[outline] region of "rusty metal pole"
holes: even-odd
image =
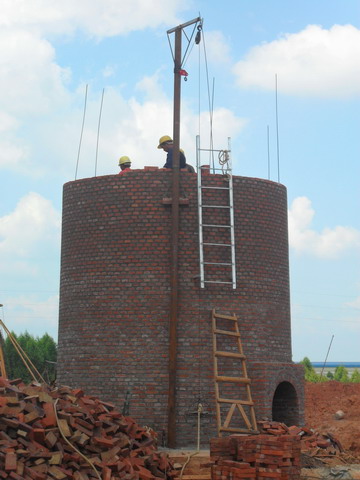
[[[200,17],[192,20],[167,31],[168,34],[175,33],[174,64],[174,100],[173,123],[173,154],[172,177],[172,231],[171,254],[171,298],[170,311],[169,334],[169,379],[168,402],[168,428],[167,435],[169,448],[175,448],[176,444],[176,382],[177,360],[177,329],[178,307],[178,257],[179,235],[179,202],[180,180],[180,114],[181,92],[181,75],[180,73],[182,60],[181,56],[182,42],[182,30],[188,26],[201,21]]]
[[[180,73],[181,63],[181,41],[182,29],[180,25],[175,31],[175,47],[174,70],[174,101],[173,124],[173,157],[172,180],[172,231],[171,254],[171,297],[170,314],[169,337],[169,381],[168,404],[168,446],[175,449],[176,443],[176,387],[177,353],[177,328],[178,306],[178,264],[179,208],[179,187],[180,173],[179,169],[180,165],[179,156],[180,126],[180,113],[181,79]]]

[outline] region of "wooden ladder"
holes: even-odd
[[[252,399],[250,386],[251,380],[247,377],[246,361],[246,357],[243,352],[237,317],[218,313],[213,308],[212,313],[213,350],[215,391],[217,426],[218,436],[221,436],[222,432],[241,433],[258,433],[253,400]],[[238,371],[241,376],[225,376],[226,370],[234,371]]]

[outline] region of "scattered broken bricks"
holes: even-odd
[[[132,418],[124,416],[115,409],[113,405],[92,396],[86,396],[82,390],[63,386],[54,388],[38,384],[25,385],[21,380],[8,381],[0,377],[0,479],[25,480],[90,480],[94,478],[105,480],[143,480],[170,479],[177,474],[165,453],[158,453],[156,446],[156,434],[151,429],[140,427]]]
[[[232,435],[225,437],[210,439],[210,456],[212,461],[211,472],[212,480],[276,480],[299,480],[301,472],[301,459],[305,455],[322,459],[342,455],[343,450],[339,441],[331,433],[321,434],[305,427],[291,426],[289,427],[282,423],[273,421],[258,421],[259,435]]]
[[[275,436],[284,436],[282,435],[299,436],[301,439],[301,449],[302,453],[306,453],[313,456],[322,456],[337,455],[343,451],[340,441],[330,433],[325,434],[321,434],[312,429],[309,429],[305,427],[292,426],[288,427],[283,423],[271,421],[260,421],[258,424],[260,433],[263,433]]]

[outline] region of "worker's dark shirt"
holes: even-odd
[[[163,168],[167,168],[171,169],[173,165],[173,149],[172,149],[167,153],[167,157],[166,162]],[[180,169],[185,168],[186,163],[186,159],[184,154],[180,151],[179,154],[180,165],[179,166]]]

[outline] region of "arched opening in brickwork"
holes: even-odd
[[[299,409],[298,398],[297,393],[293,385],[289,382],[284,381],[279,384],[276,389],[273,397],[272,408],[272,420],[284,423],[287,425],[295,425],[299,423]]]

